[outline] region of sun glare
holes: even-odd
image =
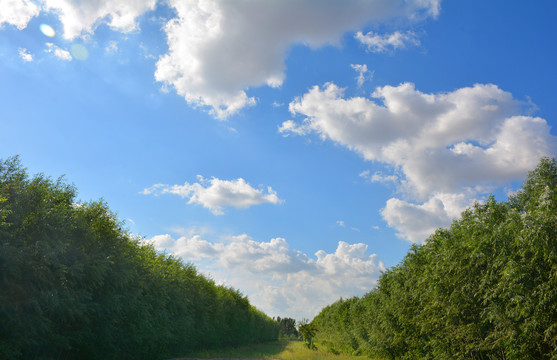
[[[55,30],[49,25],[45,24],[41,24],[40,27],[40,31],[46,36],[51,38],[55,36],[56,34]]]

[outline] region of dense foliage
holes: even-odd
[[[153,247],[129,235],[103,202],[76,204],[74,188],[61,180],[55,181],[43,176],[29,177],[16,158],[0,161],[0,359],[163,359],[203,348],[242,344],[278,338],[278,324],[249,304],[248,300],[236,290],[220,286],[198,273],[194,266],[182,263],[179,259],[156,252]]]
[[[483,204],[477,204],[463,213],[461,219],[454,221],[450,228],[437,230],[424,244],[413,246],[401,264],[389,270],[382,275],[376,288],[361,298],[341,300],[325,308],[312,322],[317,328],[316,341],[333,351],[364,354],[394,359],[557,359],[557,161],[543,158],[535,170],[530,173],[521,191],[510,197],[507,202],[498,202],[491,198]]]
[[[314,343],[314,339],[317,331],[318,331],[315,325],[311,323],[310,323],[305,319],[303,319],[299,324],[298,330],[305,344],[308,349],[316,350],[317,349]]]
[[[297,339],[299,335],[296,326],[296,320],[292,318],[285,318],[277,317],[276,321],[278,322],[279,326],[279,338],[283,339],[288,338],[293,339]]]

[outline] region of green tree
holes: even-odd
[[[275,320],[278,322],[280,331],[279,336],[282,338],[286,338],[297,337],[300,335],[299,334],[296,327],[296,320],[292,318],[281,318],[279,317]]]
[[[316,350],[317,348],[314,343],[314,339],[316,334],[318,330],[315,325],[311,323],[306,319],[303,319],[299,322],[298,327],[298,331],[302,337],[306,345],[309,349]]]
[[[142,239],[130,235],[104,202],[77,203],[75,189],[61,178],[55,181],[42,175],[30,178],[16,157],[0,162],[0,359],[162,359],[183,355],[190,351],[227,345],[237,345],[274,339],[278,337],[278,324],[249,304],[248,299],[234,289],[219,286],[199,273],[194,266],[174,257],[159,253]]]
[[[414,245],[401,263],[382,274],[376,288],[361,298],[340,301],[325,308],[312,322],[318,330],[314,340],[336,351],[348,353],[356,351],[373,356],[398,359],[557,359],[557,163],[555,159],[542,158],[536,169],[530,172],[521,190],[505,202],[497,202],[492,196],[484,204],[476,204],[467,210],[448,229],[439,229],[422,245]]]

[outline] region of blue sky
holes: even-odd
[[[436,227],[448,225],[464,208],[493,194],[502,201],[517,188],[542,155],[555,156],[557,143],[554,129],[557,87],[555,2],[409,0],[405,1],[254,1],[178,1],[122,0],[81,2],[72,0],[0,0],[0,159],[18,154],[30,172],[65,177],[77,187],[81,201],[104,199],[134,234],[141,235],[161,249],[192,262],[217,282],[241,289],[256,306],[272,316],[313,317],[321,307],[341,297],[361,295],[373,287],[381,271],[400,262],[413,242],[422,242]]]

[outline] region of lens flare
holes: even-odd
[[[85,60],[89,57],[88,50],[83,45],[79,44],[73,44],[70,50],[71,54],[75,59],[80,60]]]
[[[49,25],[45,24],[41,24],[39,28],[40,28],[40,30],[45,36],[53,38],[56,34],[55,30]]]

